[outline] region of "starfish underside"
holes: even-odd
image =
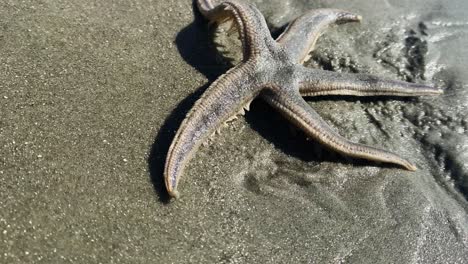
[[[178,197],[177,185],[187,163],[200,144],[204,141],[225,122],[231,119],[248,106],[253,99],[259,96],[309,136],[332,150],[348,156],[381,162],[396,164],[410,171],[417,170],[415,165],[391,152],[351,142],[339,135],[303,100],[302,96],[337,95],[368,96],[403,96],[434,95],[442,93],[442,90],[429,86],[401,81],[385,80],[375,76],[359,74],[346,74],[304,67],[302,63],[308,59],[308,55],[314,48],[317,39],[329,25],[360,21],[360,17],[344,10],[326,9],[311,10],[291,22],[283,34],[276,39],[272,38],[263,16],[254,5],[238,0],[223,1],[205,0],[197,0],[198,9],[209,21],[216,22],[233,21],[239,33],[243,51],[243,58],[242,62],[217,79],[205,92],[187,115],[176,134],[169,149],[164,172],[165,182],[168,193],[173,197]]]

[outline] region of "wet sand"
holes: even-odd
[[[309,103],[344,136],[354,141],[392,150],[416,163],[419,170],[413,173],[396,168],[342,157],[309,140],[267,105],[257,99],[246,116],[230,124],[192,159],[180,184],[181,199],[169,202],[162,186],[162,171],[167,148],[181,120],[206,87],[230,66],[217,51],[205,21],[195,14],[190,1],[5,1],[0,6],[0,263],[413,263],[468,263],[468,106],[467,5],[463,0],[397,1],[279,1],[255,1],[265,15],[275,34],[290,20],[307,9],[325,7],[350,10],[363,16],[363,23],[330,28],[321,39],[308,65],[336,71],[370,73],[391,78],[443,86],[447,93],[436,98],[405,99],[389,98],[310,98]],[[236,53],[233,45],[222,48]]]

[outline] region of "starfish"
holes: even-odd
[[[333,9],[323,9],[311,10],[294,20],[276,40],[272,38],[264,18],[258,9],[252,4],[238,0],[196,0],[199,11],[204,17],[213,22],[233,21],[239,33],[243,51],[243,60],[211,84],[189,112],[178,130],[169,149],[164,171],[165,185],[170,196],[178,197],[177,185],[186,165],[200,145],[224,123],[234,118],[247,107],[254,98],[260,97],[290,121],[304,131],[306,135],[332,150],[347,156],[374,161],[395,164],[411,171],[417,170],[415,165],[391,152],[351,142],[338,134],[304,101],[303,96],[339,95],[364,96],[405,96],[434,95],[442,93],[441,89],[419,84],[382,79],[373,75],[340,73],[305,67],[301,64],[309,58],[308,54],[314,49],[316,41],[323,31],[330,25],[361,21],[361,17],[346,11]]]

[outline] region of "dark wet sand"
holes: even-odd
[[[391,78],[431,84],[446,88],[446,94],[437,98],[399,99],[311,98],[310,104],[343,135],[354,141],[392,150],[416,163],[420,170],[415,173],[367,162],[351,160],[333,153],[310,141],[262,102],[256,100],[247,115],[228,126],[194,157],[180,183],[181,199],[168,203],[162,184],[162,167],[171,138],[185,114],[209,83],[226,70],[228,63],[217,54],[205,22],[198,17],[195,21],[191,1],[2,1],[0,9],[0,263],[383,263],[468,263],[468,109],[468,49],[468,8],[464,0],[308,1],[256,1],[274,29],[282,28],[286,22],[309,8],[330,7],[351,10],[364,16],[362,25],[352,24],[330,29],[321,39],[309,65],[337,71],[372,73]]]

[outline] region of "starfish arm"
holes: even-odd
[[[308,60],[308,55],[314,48],[316,42],[324,30],[333,24],[340,24],[350,22],[357,22],[361,20],[361,17],[346,11],[331,9],[319,9],[317,10],[312,10],[299,17],[289,24],[286,30],[277,38],[277,42],[284,47],[286,51],[295,62],[303,63],[303,62]]]
[[[173,197],[178,197],[177,185],[187,163],[198,147],[224,123],[234,116],[258,94],[252,88],[248,73],[252,70],[246,65],[242,65],[232,69],[215,81],[205,92],[201,98],[197,101],[184,120],[178,130],[168,151],[165,167],[164,175],[167,192]]]
[[[298,68],[297,75],[299,79],[299,90],[302,96],[335,95],[371,96],[413,96],[436,95],[443,93],[442,89],[437,88],[426,85],[393,80],[386,80],[376,76],[363,74],[351,74],[320,70],[308,68],[302,66]]]
[[[281,113],[288,119],[304,131],[307,135],[321,143],[327,147],[335,151],[348,156],[381,162],[397,164],[411,171],[416,171],[416,166],[395,154],[387,151],[356,143],[351,142],[341,136],[337,133],[327,124],[320,117],[302,98],[300,94],[296,91],[282,91],[273,87],[269,87],[270,89],[261,94],[262,98]]]
[[[198,8],[202,14],[204,16],[212,22],[222,22],[233,19],[238,30],[243,46],[244,60],[254,57],[264,51],[266,46],[274,46],[276,43],[272,38],[264,18],[260,11],[252,4],[237,0],[196,0]]]

